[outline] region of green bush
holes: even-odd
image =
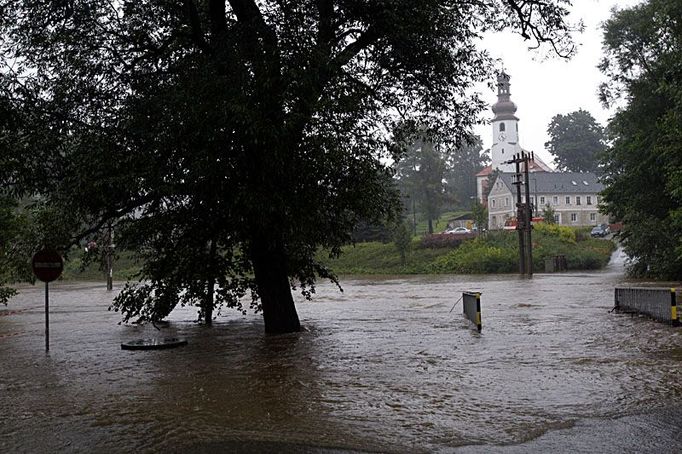
[[[438,258],[434,261],[431,268],[434,272],[443,273],[469,274],[490,273],[506,273],[515,271],[517,269],[518,257],[518,249],[508,248],[504,248],[488,244],[485,240],[476,240],[466,242],[459,248],[450,252],[446,255]]]
[[[563,226],[556,224],[539,223],[534,225],[533,233],[555,236],[559,238],[564,241],[572,243],[576,243],[576,233],[575,229],[567,226]]]

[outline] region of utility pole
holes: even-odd
[[[532,230],[532,212],[530,199],[529,180],[529,163],[534,160],[534,154],[521,151],[521,153],[515,154],[511,160],[504,162],[506,164],[515,164],[515,174],[512,184],[516,186],[517,228],[519,239],[519,273],[531,277],[533,273],[532,244],[531,232]],[[522,184],[524,187],[525,202],[522,202]]]
[[[107,235],[108,239],[106,247],[106,263],[107,285],[107,290],[111,291],[113,288],[113,259],[114,253],[113,230],[112,225],[110,222],[108,226],[108,231]]]
[[[522,152],[523,157],[525,193],[525,210],[526,218],[524,222],[526,239],[525,238],[526,248],[526,272],[530,278],[533,274],[532,240],[531,236],[532,228],[532,207],[529,189],[529,164],[530,160],[534,159],[534,155]]]

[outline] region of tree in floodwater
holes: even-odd
[[[316,0],[292,1],[218,0],[196,1],[94,1],[82,2],[4,2],[0,19],[0,49],[8,81],[0,86],[23,117],[9,148],[12,167],[0,169],[0,183],[17,195],[38,194],[76,228],[63,244],[76,243],[113,225],[118,245],[136,252],[141,264],[140,282],[128,284],[112,305],[123,312],[125,319],[160,320],[179,304],[199,305],[206,321],[221,305],[240,307],[244,295],[263,311],[266,332],[289,332],[301,329],[291,291],[294,285],[309,295],[317,278],[336,278],[314,258],[319,246],[338,254],[359,220],[371,221],[391,215],[397,205],[385,163],[393,157],[390,132],[397,118],[410,119],[434,130],[465,131],[484,104],[468,94],[474,82],[487,78],[492,62],[473,45],[483,30],[515,27],[522,36],[541,42],[549,40],[559,51],[571,51],[566,20],[568,0],[540,1],[495,0],[491,2]]]
[[[603,209],[624,226],[619,236],[627,254],[634,259],[630,271],[637,275],[647,275],[671,280],[682,278],[682,137],[682,20],[682,3],[676,0],[649,0],[630,8],[614,12],[604,26],[604,43],[605,55],[600,66],[611,82],[602,89],[602,101],[609,102],[620,98],[626,105],[616,113],[608,125],[608,129],[612,143],[603,160],[605,190],[602,194]]]
[[[597,172],[597,165],[600,158],[605,149],[605,137],[603,128],[588,111],[580,110],[563,115],[559,113],[553,117],[547,129],[550,140],[545,143],[545,147],[553,156],[558,169],[575,172]]]

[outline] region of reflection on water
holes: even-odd
[[[640,318],[611,313],[614,286],[624,283],[621,258],[601,272],[538,275],[530,281],[513,275],[389,277],[345,280],[343,294],[331,285],[322,285],[312,302],[297,302],[305,332],[277,337],[265,337],[260,316],[226,313],[210,328],[194,324],[194,310],[178,309],[159,333],[154,327],[117,325],[120,316],[106,311],[112,296],[101,285],[56,283],[51,290],[51,354],[44,355],[42,288],[27,287],[0,314],[0,452],[161,452],[245,450],[252,452],[423,451],[447,451],[462,445],[520,443],[555,429],[569,428],[581,418],[614,418],[679,404],[681,397],[682,330]],[[189,346],[164,351],[122,351],[119,343],[152,336],[188,338]],[[483,332],[478,334],[461,315],[461,303],[449,312],[463,291],[482,291]]]

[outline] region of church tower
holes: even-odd
[[[522,152],[519,143],[518,123],[519,119],[515,115],[517,107],[510,99],[510,76],[503,71],[497,76],[498,88],[498,101],[492,106],[492,110],[495,115],[492,121],[493,133],[493,144],[491,148],[492,169],[498,169],[503,172],[514,172],[515,168],[513,164],[503,164],[503,162],[510,160],[516,154]]]

